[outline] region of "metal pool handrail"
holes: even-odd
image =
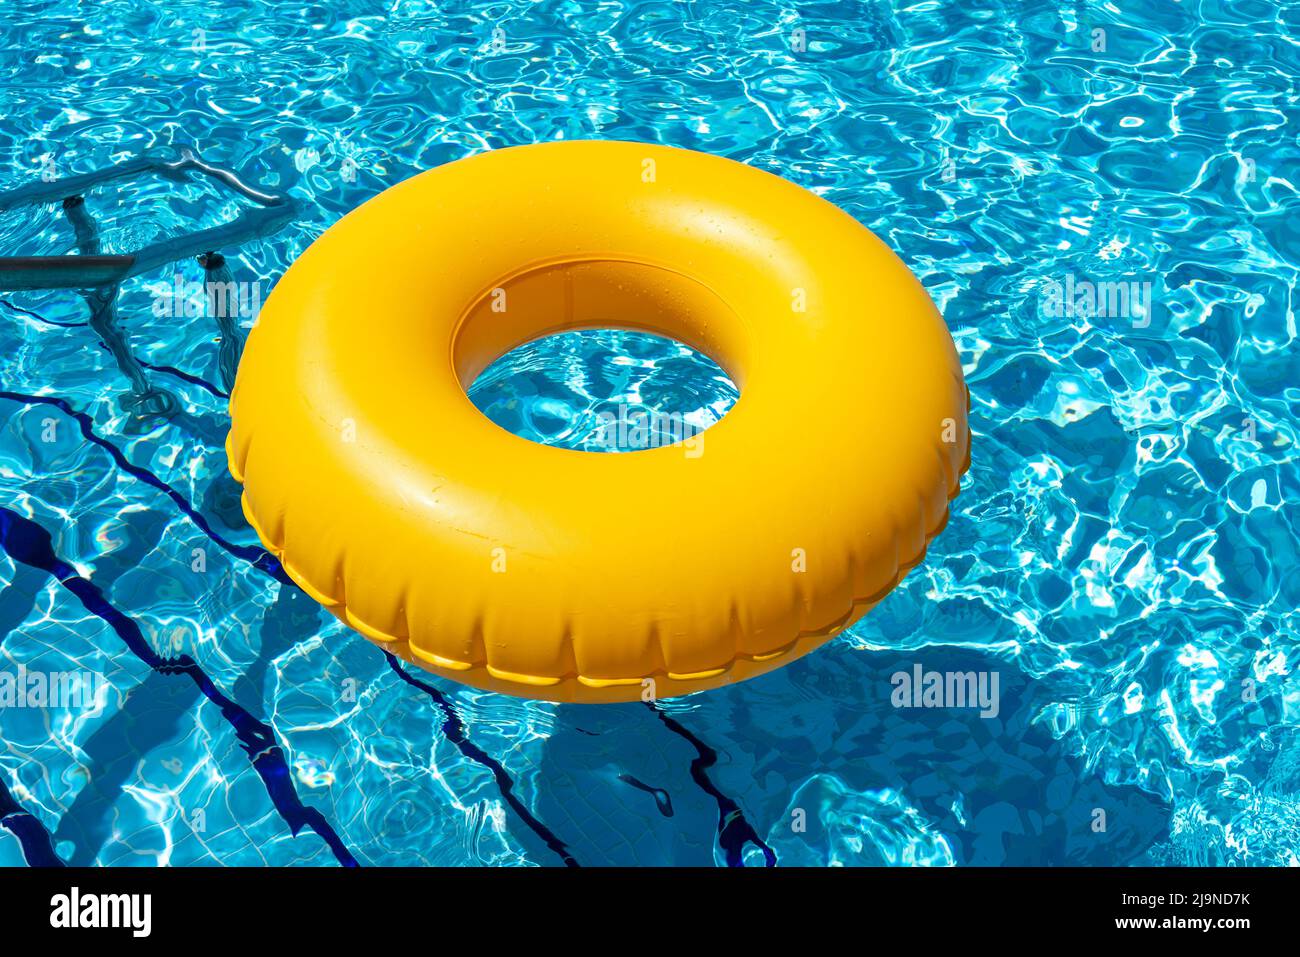
[[[148,245],[127,255],[0,256],[0,289],[10,290],[100,287],[119,284],[129,278],[178,260],[237,245],[272,234],[294,219],[297,206],[289,195],[263,192],[245,183],[234,171],[208,163],[188,147],[181,147],[177,159],[145,154],[103,170],[45,182],[37,182],[0,193],[0,212],[27,205],[51,202],[75,203],[82,194],[107,182],[151,172],[180,181],[192,172],[209,177],[259,205],[242,213],[231,222]]]

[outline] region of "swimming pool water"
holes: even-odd
[[[712,359],[673,339],[630,330],[601,329],[555,334],[518,347],[493,362],[468,389],[469,398],[492,421],[510,432],[547,445],[593,452],[626,452],[672,445],[702,433],[722,418],[740,395],[736,385]]]
[[[421,2],[96,4],[23,0],[6,5],[0,36],[0,189],[99,169],[145,150],[186,145],[299,202],[299,218],[275,236],[225,251],[235,279],[262,298],[313,238],[357,204],[418,171],[487,149],[560,138],[635,138],[714,152],[787,177],[845,208],[896,250],[939,304],[960,351],[971,391],[974,458],[948,527],[903,584],[849,633],[787,668],[732,688],[651,706],[561,707],[462,689],[389,658],[285,582],[244,522],[222,449],[227,419],[215,320],[176,309],[175,278],[204,278],[189,262],[129,281],[118,300],[120,337],[148,384],[175,403],[144,404],[72,290],[0,295],[0,671],[102,675],[102,706],[0,708],[0,862],[92,864],[1300,864],[1300,688],[1297,684],[1297,306],[1300,12],[1266,0],[1164,4],[684,2],[434,4]],[[582,445],[582,417],[610,402],[722,415],[735,390],[675,344],[592,334],[529,348],[474,389],[496,422],[537,439]],[[86,196],[108,253],[232,220],[248,204],[208,182],[146,178]],[[999,712],[893,707],[893,676],[913,669],[999,674]],[[0,213],[0,255],[70,253],[73,233],[57,205]]]

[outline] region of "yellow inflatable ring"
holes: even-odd
[[[728,160],[676,148],[621,142],[563,142],[499,150],[439,167],[392,187],[335,224],[293,264],[271,294],[249,338],[231,400],[230,471],[242,484],[245,516],[297,584],[353,628],[421,667],[479,688],[559,701],[608,702],[683,694],[749,678],[794,660],[849,625],[894,587],[942,527],[968,461],[967,394],[954,344],[922,286],[880,240],[835,206],[779,178]],[[563,330],[619,326],[671,336],[716,359],[740,389],[739,399],[723,420],[688,443],[619,454],[599,454],[542,446],[504,431],[481,414],[464,391],[488,364],[519,344]]]

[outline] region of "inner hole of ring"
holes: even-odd
[[[613,260],[580,260],[544,265],[512,276],[483,293],[461,318],[453,346],[453,367],[471,402],[491,421],[514,434],[544,444],[596,452],[638,451],[686,442],[721,419],[739,398],[746,345],[738,317],[710,288],[675,271],[655,265]]]
[[[542,444],[593,452],[630,452],[686,443],[721,419],[735,402],[740,392],[722,368],[705,355],[676,340],[654,334],[616,329],[600,329],[553,334],[520,346],[493,362],[470,386],[468,397],[487,418],[511,433]]]

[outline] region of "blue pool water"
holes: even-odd
[[[467,391],[470,398],[491,421],[511,432],[545,444],[593,452],[624,452],[670,445],[703,432],[725,415],[740,394],[736,386],[712,359],[679,342],[643,332],[608,329],[552,335],[517,348],[492,363]]]
[[[973,462],[949,524],[920,568],[851,632],[793,665],[743,685],[654,706],[558,707],[463,689],[388,658],[285,581],[243,521],[222,448],[227,421],[216,321],[173,308],[204,272],[192,260],[129,280],[118,299],[118,335],[89,327],[87,303],[73,290],[0,294],[0,672],[102,675],[101,706],[0,708],[0,862],[107,864],[1300,864],[1300,687],[1295,676],[1300,595],[1297,305],[1299,8],[1265,0],[1170,4],[625,2],[613,3],[252,2],[151,4],[21,0],[6,4],[0,37],[0,190],[103,168],[146,150],[184,145],[299,203],[296,220],[272,237],[225,250],[233,277],[264,296],[311,240],[355,205],[416,172],[486,149],[561,138],[635,138],[706,150],[780,174],[842,206],[894,247],[939,304],[958,346],[972,395]],[[604,333],[533,346],[475,386],[475,398],[497,422],[538,439],[582,446],[585,416],[611,402],[694,413],[705,426],[735,398],[729,382],[676,345]],[[147,176],[85,198],[109,253],[230,221],[249,204],[213,182]],[[999,711],[894,708],[892,675],[915,667],[999,675]],[[73,230],[55,203],[0,213],[0,255],[71,253]],[[1064,308],[1069,303],[1100,289],[1105,309]],[[108,347],[130,354],[135,383]]]

